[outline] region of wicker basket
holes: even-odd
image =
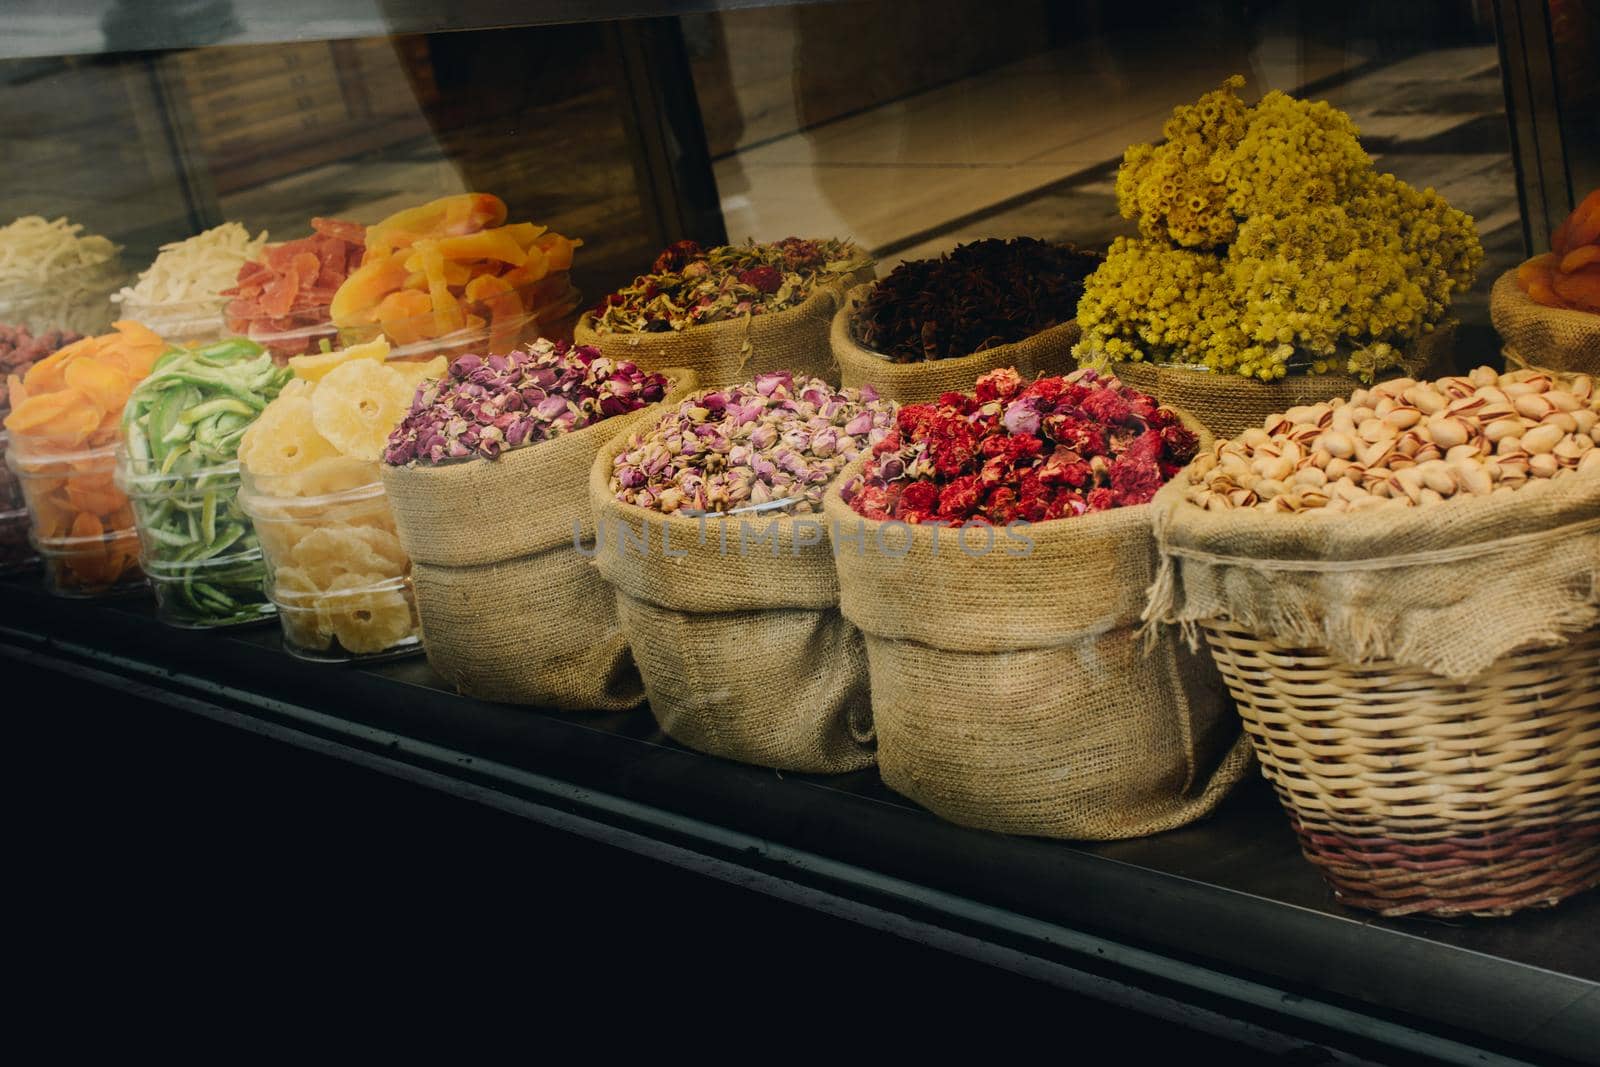
[[[1383,659],[1356,666],[1317,650],[1285,646],[1221,621],[1201,624],[1218,666],[1240,710],[1266,777],[1273,783],[1309,860],[1319,867],[1342,902],[1388,915],[1501,916],[1529,907],[1549,906],[1600,882],[1600,629],[1587,630],[1563,645],[1523,650],[1507,655],[1470,682],[1458,683]]]

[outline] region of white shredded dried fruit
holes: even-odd
[[[246,227],[236,222],[228,222],[183,240],[165,244],[151,265],[140,274],[135,284],[113,295],[112,300],[123,305],[124,313],[164,336],[170,331],[180,333],[198,317],[220,317],[220,311],[206,306],[222,302],[221,291],[234,286],[241,265],[257,256],[269,237],[265,230],[252,239]]]
[[[101,333],[109,321],[107,296],[122,279],[118,246],[103,236],[82,234],[84,227],[63,217],[49,220],[39,216],[24,216],[0,228],[0,320],[28,324],[37,330],[68,329],[84,333]]]

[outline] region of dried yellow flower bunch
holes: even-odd
[[[1310,103],[1274,91],[1250,108],[1235,95],[1244,80],[1236,75],[1194,105],[1176,108],[1162,144],[1130,146],[1116,182],[1121,214],[1139,221],[1140,238],[1118,238],[1101,268],[1089,279],[1077,313],[1084,338],[1075,351],[1083,362],[1106,363],[1146,359],[1196,364],[1271,381],[1294,369],[1317,373],[1343,369],[1366,380],[1401,361],[1404,348],[1444,318],[1454,292],[1471,285],[1483,255],[1471,217],[1450,207],[1432,189],[1420,190],[1374,169],[1348,116],[1324,102]]]

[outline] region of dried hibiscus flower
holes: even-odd
[[[1104,256],[1066,244],[1047,243],[1033,238],[987,239],[961,245],[939,258],[903,262],[877,284],[850,318],[851,337],[863,347],[897,363],[958,358],[1024,339],[1074,319],[1086,278],[1098,268]]]
[[[473,354],[457,357],[443,380],[424,382],[417,390],[410,412],[389,437],[383,460],[394,467],[410,463],[434,464],[473,457],[496,458],[505,450],[531,445],[658,402],[666,395],[666,376],[644,372],[631,362],[614,362],[594,347],[540,339],[521,350],[484,357]]]
[[[894,430],[875,445],[862,476],[843,490],[845,499],[857,513],[871,519],[940,524],[1035,522],[1145,503],[1196,454],[1198,439],[1170,409],[1160,407],[1152,397],[1088,370],[1026,383],[1009,367],[979,377],[974,394],[946,393],[935,403],[902,406]]]
[[[687,399],[649,430],[635,433],[615,459],[611,485],[619,501],[669,513],[685,509],[711,513],[767,503],[795,513],[818,512],[827,485],[844,466],[890,433],[895,417],[895,403],[879,399],[871,387],[838,389],[819,379],[795,379],[790,372],[772,372],[743,385],[701,393]]]
[[[680,241],[668,247],[656,258],[650,273],[612,294],[592,310],[595,331],[623,333],[676,331],[698,325],[773,312],[799,305],[811,295],[817,285],[868,266],[872,260],[856,245],[835,239],[809,240],[792,237],[772,243],[704,248],[692,241]]]

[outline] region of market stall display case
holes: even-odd
[[[1574,0],[1120,7],[1021,0],[460,4],[105,1],[72,6],[22,3],[0,44],[0,369],[7,374],[0,655],[236,726],[1274,1053],[1314,1044],[1339,1062],[1600,1062],[1600,666],[1593,652],[1600,609],[1600,333],[1599,6]]]

